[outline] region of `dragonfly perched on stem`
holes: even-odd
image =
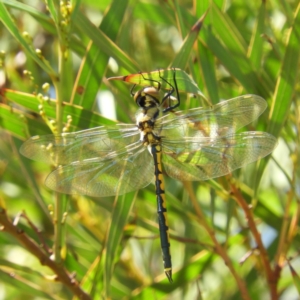
[[[70,194],[76,193],[98,197],[120,195],[148,186],[154,179],[156,192],[158,220],[165,274],[171,283],[172,279],[172,267],[170,251],[170,243],[168,230],[167,213],[163,168],[169,176],[181,181],[199,181],[222,176],[259,159],[271,153],[276,144],[276,138],[267,133],[255,131],[236,133],[236,131],[259,117],[266,107],[266,101],[257,95],[246,95],[231,99],[209,107],[202,107],[181,111],[175,109],[180,106],[180,96],[176,79],[177,69],[173,69],[171,79],[163,77],[159,71],[158,78],[147,78],[144,73],[139,74],[144,82],[149,82],[149,86],[132,93],[135,101],[139,108],[136,115],[136,124],[118,124],[111,126],[103,126],[75,132],[32,137],[23,144],[20,151],[23,155],[36,161],[51,162],[57,166],[56,170],[49,174],[45,182],[46,186],[55,191]],[[160,95],[162,84],[167,91],[164,95]]]

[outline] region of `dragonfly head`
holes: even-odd
[[[159,98],[160,100],[159,90],[154,87],[146,87],[138,91],[134,94],[134,99],[137,105],[142,108],[142,109],[147,110],[154,107],[159,107],[160,103]]]

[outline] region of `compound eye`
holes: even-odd
[[[138,106],[143,107],[145,106],[146,96],[142,91],[139,91],[135,93],[134,98],[135,101]]]

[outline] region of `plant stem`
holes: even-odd
[[[183,182],[184,185],[189,194],[197,215],[199,216],[198,221],[205,229],[209,235],[215,247],[217,253],[221,256],[224,261],[225,264],[229,269],[236,281],[241,293],[242,299],[247,300],[251,300],[250,296],[249,294],[245,283],[235,270],[231,261],[225,250],[216,239],[214,231],[209,224],[208,224],[202,211],[198,204],[198,202],[192,188],[191,183],[192,182]]]

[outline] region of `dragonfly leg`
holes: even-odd
[[[180,105],[180,97],[177,84],[176,77],[176,71],[174,67],[173,70],[173,78],[174,86],[164,78],[161,75],[160,78],[168,84],[171,88],[168,93],[166,93],[161,102],[161,106],[167,99],[169,99],[174,92],[175,90],[176,92],[176,96],[177,102],[175,105],[169,106],[163,110],[163,114],[164,113],[168,112],[174,109]]]
[[[146,81],[154,82],[157,83],[157,87],[158,88],[154,87],[159,91],[161,87],[161,83],[159,81],[149,78],[145,78],[142,72],[139,72],[139,73],[143,78]],[[130,94],[132,96],[134,96],[136,92],[134,92],[134,90],[136,86],[136,84],[134,84],[131,89]]]

